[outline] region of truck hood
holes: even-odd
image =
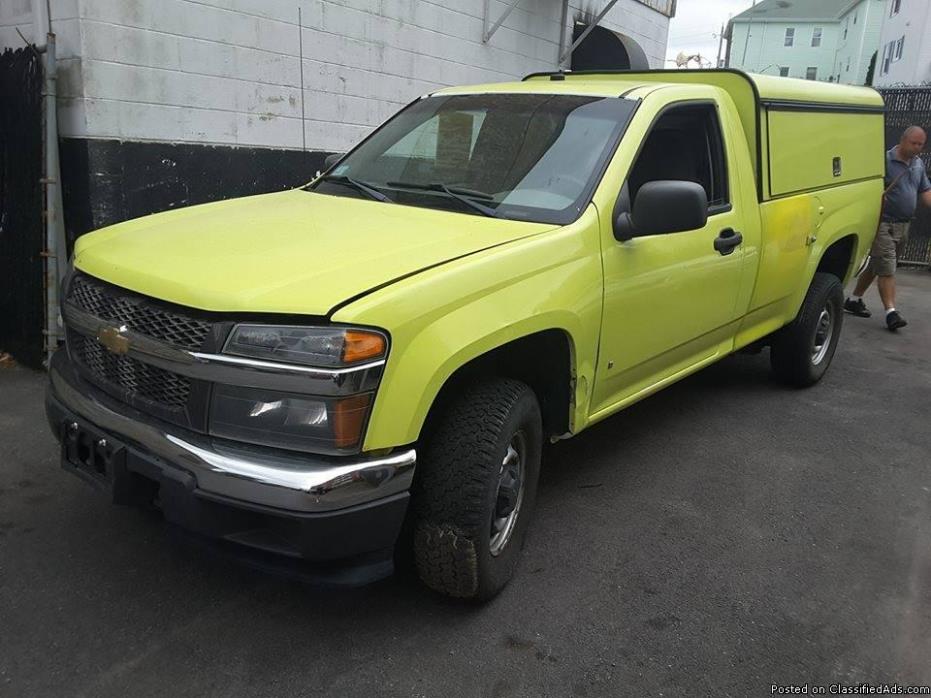
[[[293,190],[285,192],[237,199],[160,213],[105,228],[79,238],[75,252],[75,266],[88,274],[148,296],[204,310],[289,313],[323,315],[348,300],[411,274],[476,252],[552,229],[552,224],[529,223]]]

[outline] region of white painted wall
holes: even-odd
[[[441,86],[511,80],[531,72],[556,68],[561,18],[560,0],[522,0],[487,45],[482,43],[482,0],[158,0],[52,0],[52,22],[75,65],[63,77],[61,111],[63,136],[241,145],[345,151],[412,98]],[[636,0],[620,0],[601,24],[636,39],[656,67],[663,66],[669,19]],[[0,46],[17,44],[10,38],[11,26],[30,27],[30,0],[0,0]],[[508,6],[500,0],[490,0],[493,19]],[[569,21],[582,0],[572,0]]]
[[[917,85],[931,83],[931,3],[927,0],[901,0],[900,11],[896,14],[890,17],[891,6],[886,7],[879,43],[879,47],[874,82],[874,86]],[[883,57],[887,46],[892,45],[904,36],[902,55],[899,59],[890,61],[888,72],[883,72]]]

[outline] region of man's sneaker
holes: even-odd
[[[855,300],[851,298],[846,299],[843,307],[846,312],[861,317],[867,318],[871,316],[871,312],[867,308],[861,297]]]
[[[887,326],[890,331],[895,331],[906,326],[908,324],[904,318],[896,311],[891,311],[886,316],[886,322]]]

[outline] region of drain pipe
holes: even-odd
[[[45,249],[43,253],[45,260],[46,320],[44,333],[45,337],[46,363],[57,348],[61,336],[58,291],[62,279],[66,271],[66,251],[61,184],[57,114],[57,71],[56,36],[51,30],[50,6],[43,0],[32,0],[32,10],[35,29],[35,39],[45,36],[45,44],[39,48],[45,55],[44,85],[45,117],[45,176],[43,180],[45,187]]]

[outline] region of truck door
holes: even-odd
[[[657,180],[686,180],[703,184],[709,199],[708,223],[701,229],[664,235],[640,236],[624,242],[615,241],[612,230],[602,231],[604,282],[603,321],[591,416],[649,392],[695,367],[730,351],[742,309],[737,309],[747,250],[742,243],[744,217],[735,148],[747,146],[725,137],[731,132],[721,128],[718,105],[711,99],[670,104],[661,112],[648,131],[625,180],[618,203],[619,210],[632,205],[642,184]]]

